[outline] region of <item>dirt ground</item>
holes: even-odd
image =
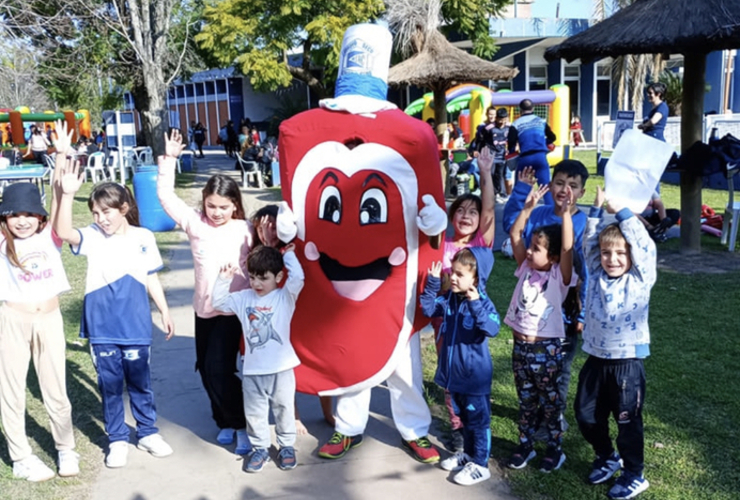
[[[688,255],[681,254],[678,250],[666,250],[660,249],[658,256],[658,268],[664,270],[671,271],[683,274],[717,274],[740,270],[740,252],[718,251],[711,251],[703,250],[700,254]]]

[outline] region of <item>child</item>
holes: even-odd
[[[443,322],[440,331],[442,337],[435,382],[449,393],[455,405],[457,415],[463,423],[464,449],[441,462],[442,469],[449,471],[460,471],[452,478],[457,484],[472,485],[490,478],[488,463],[490,435],[490,395],[492,379],[492,363],[487,338],[497,336],[500,326],[499,316],[486,291],[486,283],[493,265],[493,255],[489,248],[473,247],[458,251],[452,259],[451,289],[439,297],[442,262],[435,263],[430,270],[425,289],[420,299],[423,312],[427,317],[443,317]]]
[[[563,215],[562,203],[566,195],[566,190],[570,189],[574,202],[568,205],[574,232],[574,266],[582,284],[570,290],[566,303],[574,304],[568,311],[564,305],[563,314],[566,331],[562,344],[562,369],[558,384],[558,389],[562,407],[566,407],[572,365],[584,321],[583,313],[579,304],[585,303],[585,291],[589,277],[583,259],[583,236],[586,226],[587,216],[578,207],[575,202],[583,197],[589,174],[585,166],[578,160],[564,160],[555,165],[549,190],[555,201],[555,205],[540,205],[533,209],[524,227],[523,238],[525,247],[529,246],[533,233],[537,228],[553,224],[561,224]],[[504,210],[504,228],[508,233],[522,210],[526,199],[534,182],[534,170],[526,167],[520,172],[519,179]],[[535,440],[545,440],[547,434],[537,431]],[[567,429],[566,421],[562,419],[563,431]]]
[[[216,175],[210,178],[203,189],[200,210],[194,210],[176,196],[174,189],[176,160],[183,148],[178,130],[173,130],[169,138],[165,137],[165,155],[158,159],[159,173],[157,184],[158,197],[164,209],[182,228],[188,236],[193,256],[195,279],[193,302],[195,317],[196,369],[200,373],[202,382],[211,403],[212,416],[220,430],[216,438],[220,444],[232,445],[236,433],[236,454],[245,454],[250,451],[243,408],[242,394],[239,379],[233,375],[241,337],[241,326],[236,316],[218,311],[212,306],[210,293],[219,272],[219,263],[226,259],[244,264],[253,242],[253,227],[246,219],[239,185],[231,178],[224,175]],[[247,288],[246,268],[241,268],[232,281],[230,291],[234,292]]]
[[[279,240],[277,232],[277,225],[278,205],[270,204],[262,207],[254,213],[251,219],[256,235],[255,242],[255,246],[262,245],[280,249],[284,248],[285,244]],[[327,423],[333,427],[335,424],[335,419],[333,413],[333,398],[329,396],[320,396],[320,402],[324,418]],[[308,435],[308,430],[301,421],[298,409],[296,404],[296,426],[298,435]],[[239,348],[243,355],[245,348],[243,341]]]
[[[542,226],[533,232],[529,249],[525,248],[522,232],[536,204],[549,191],[549,186],[542,186],[537,190],[532,186],[523,208],[510,232],[513,252],[519,267],[515,273],[519,279],[505,318],[505,323],[512,327],[514,339],[512,364],[519,403],[519,444],[508,463],[510,468],[521,469],[536,455],[533,445],[539,408],[543,408],[543,423],[548,430],[547,451],[540,465],[540,471],[547,473],[559,469],[566,460],[561,448],[562,432],[560,424],[561,403],[558,390],[558,383],[562,362],[561,341],[565,333],[560,313],[568,288],[574,286],[577,280],[573,268],[573,226],[569,206],[575,202],[572,190],[567,186],[561,205],[562,225]]]
[[[61,477],[76,476],[79,472],[79,456],[74,450],[75,446],[70,403],[67,395],[65,377],[65,351],[66,343],[58,295],[70,289],[61,260],[61,242],[53,232],[36,185],[20,181],[5,188],[0,206],[0,280],[0,301],[5,301],[0,309],[0,413],[15,477],[33,482],[49,480],[56,474],[33,453],[25,433],[25,410],[26,382],[29,360],[33,359],[44,404],[49,415],[52,434],[58,454],[58,472]],[[52,201],[52,220],[56,212]]]
[[[604,193],[598,189],[586,231],[585,252],[590,275],[586,306],[586,322],[583,334],[583,349],[589,356],[580,372],[575,405],[576,416],[581,433],[594,449],[596,456],[588,481],[592,484],[600,484],[611,478],[623,465],[625,469],[607,494],[611,499],[631,499],[647,489],[650,483],[643,477],[644,459],[644,434],[642,418],[645,390],[645,374],[643,361],[649,354],[650,337],[648,323],[650,291],[656,280],[656,248],[643,224],[627,209],[608,202],[606,206],[607,213],[616,213],[617,224],[604,225],[601,221]],[[616,418],[618,433],[616,441],[618,455],[614,450],[609,434],[609,414]]]
[[[493,163],[493,152],[488,147],[483,147],[478,157],[478,164],[481,171],[481,197],[472,194],[468,194],[458,197],[451,205],[448,212],[453,231],[452,236],[445,236],[443,241],[442,280],[441,291],[446,292],[449,288],[449,277],[454,255],[463,248],[479,247],[492,248],[495,231],[494,194],[491,171]],[[446,393],[446,404],[450,418],[452,430],[452,440],[451,447],[456,452],[461,450],[463,445],[462,430],[462,425],[448,395]],[[431,321],[435,331],[435,340],[439,348],[442,341],[440,332],[441,318],[436,318]],[[438,248],[439,241],[432,241],[433,247]]]
[[[73,254],[87,256],[87,277],[80,332],[81,337],[89,339],[101,393],[106,432],[109,438],[109,452],[104,463],[110,468],[124,467],[127,463],[129,430],[125,422],[123,387],[125,381],[137,427],[138,448],[158,457],[165,457],[174,452],[158,433],[150,372],[150,358],[152,335],[152,320],[147,291],[160,311],[167,341],[174,335],[174,327],[161,284],[156,273],[163,266],[154,236],[149,230],[138,227],[138,211],[133,197],[127,189],[116,183],[104,182],[95,186],[88,201],[95,223],[82,229],[74,229],[72,225],[72,207],[75,194],[82,184],[79,163],[66,158],[67,151],[58,151],[54,187],[61,195],[54,227],[60,238],[71,245]]]
[[[231,264],[223,266],[213,289],[213,306],[220,310],[237,314],[241,322],[247,347],[243,367],[242,388],[248,435],[254,449],[245,465],[246,472],[255,473],[261,471],[270,458],[268,451],[270,445],[269,412],[271,408],[275,418],[277,439],[279,446],[278,467],[283,470],[294,469],[297,464],[294,447],[296,436],[296,426],[294,404],[296,383],[293,370],[300,362],[290,342],[290,324],[298,295],[303,287],[304,277],[303,271],[294,252],[294,244],[288,244],[283,256],[278,249],[260,245],[250,253],[247,259],[251,289],[229,293],[230,282],[237,268]],[[278,283],[282,280],[284,264],[288,273],[284,287],[279,288]]]

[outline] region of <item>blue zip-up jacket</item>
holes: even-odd
[[[528,113],[521,116],[515,120],[509,128],[508,139],[508,149],[510,153],[514,151],[518,142],[521,156],[537,153],[548,153],[547,144],[554,143],[556,137],[545,120],[541,118],[533,113]]]
[[[444,321],[440,328],[442,340],[438,358],[438,365],[434,380],[438,385],[452,392],[473,395],[490,395],[493,371],[493,366],[487,339],[496,336],[500,328],[500,318],[492,302],[486,292],[486,283],[493,266],[493,255],[490,248],[470,247],[477,261],[479,300],[471,301],[463,294],[459,294],[448,291],[445,295],[437,296],[440,289],[440,279],[428,275],[426,285],[420,300],[423,312],[427,317],[444,316]]]
[[[584,307],[586,300],[586,292],[588,285],[588,271],[585,261],[583,246],[583,240],[588,218],[583,211],[577,210],[572,216],[574,235],[574,268],[582,282],[579,296]],[[555,205],[541,205],[533,208],[522,235],[526,248],[530,245],[532,233],[536,228],[553,224],[562,224],[562,218],[555,214]],[[503,220],[504,231],[508,234],[523,208],[532,186],[519,181],[515,185],[511,195],[505,206]],[[583,306],[577,321],[585,323],[585,315]]]

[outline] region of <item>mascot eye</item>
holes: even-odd
[[[334,185],[329,185],[323,189],[320,199],[319,208],[319,219],[329,221],[339,225],[341,218],[341,196],[339,190]]]
[[[360,216],[360,222],[362,225],[383,223],[387,223],[388,213],[387,200],[385,194],[379,188],[371,188],[364,193],[361,199]]]

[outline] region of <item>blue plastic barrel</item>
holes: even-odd
[[[191,172],[193,169],[193,159],[194,155],[192,153],[184,152],[180,155],[181,169],[182,172]]]
[[[173,230],[176,224],[174,220],[168,216],[160,203],[157,194],[157,179],[158,167],[155,165],[139,165],[136,169],[133,181],[134,193],[139,210],[140,220],[140,225],[152,231],[159,232]]]

